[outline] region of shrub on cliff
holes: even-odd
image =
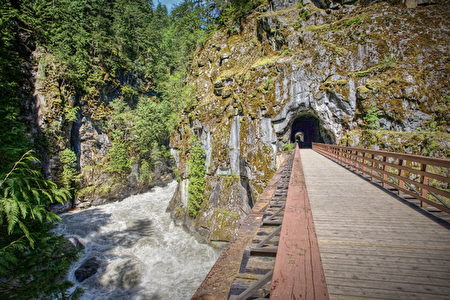
[[[192,139],[191,142],[191,147],[189,152],[190,158],[188,162],[188,175],[189,179],[188,196],[188,203],[187,203],[190,216],[195,217],[198,215],[201,206],[203,202],[205,189],[206,179],[206,168],[205,164],[206,158],[206,153],[198,139]]]

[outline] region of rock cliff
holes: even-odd
[[[66,83],[64,79],[64,65],[53,55],[44,49],[38,47],[31,53],[30,66],[30,76],[32,83],[33,97],[27,100],[26,106],[28,107],[31,133],[38,147],[46,176],[64,186],[71,188],[77,187],[73,202],[68,202],[63,208],[56,204],[55,211],[64,210],[74,206],[82,208],[122,199],[130,195],[139,193],[147,190],[153,186],[166,183],[172,180],[171,163],[170,157],[151,161],[153,157],[146,160],[134,157],[130,159],[130,165],[121,172],[111,170],[113,125],[109,124],[113,115],[118,113],[111,105],[114,99],[121,99],[124,88],[136,83],[136,78],[119,78],[119,80],[109,80],[89,99],[75,90],[71,85]],[[148,153],[152,153],[153,149],[148,149]],[[104,74],[106,79],[110,74]]]
[[[191,66],[189,81],[196,90],[197,102],[183,113],[180,124],[171,137],[172,152],[176,160],[179,186],[170,208],[174,217],[207,241],[227,241],[231,239],[241,219],[248,211],[277,167],[276,161],[277,153],[287,148],[297,130],[305,131],[308,142],[343,143],[442,156],[446,156],[449,144],[449,98],[448,89],[449,61],[449,1],[411,9],[383,2],[366,6],[316,2],[305,4],[298,1],[284,0],[261,6],[241,22],[241,32],[231,35],[225,30],[215,32],[196,54]],[[195,218],[188,214],[190,149],[197,138],[205,151],[206,181],[203,202]]]

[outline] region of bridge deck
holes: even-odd
[[[357,175],[312,150],[301,150],[301,159],[322,260],[330,299],[450,299],[450,230],[432,220],[423,213],[406,205],[399,200]]]

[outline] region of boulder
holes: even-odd
[[[96,257],[92,257],[88,259],[75,271],[75,276],[78,282],[82,282],[86,279],[90,277],[95,274],[100,266],[100,262],[98,258]]]

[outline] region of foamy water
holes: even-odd
[[[218,256],[217,251],[207,245],[198,243],[192,236],[174,224],[166,210],[169,202],[176,188],[176,181],[165,187],[158,187],[150,192],[130,197],[121,201],[99,206],[76,212],[63,215],[63,220],[55,231],[66,236],[78,238],[85,246],[80,258],[71,268],[68,277],[78,287],[84,288],[85,292],[81,299],[189,299],[214,263]],[[100,261],[100,267],[96,274],[80,283],[75,279],[75,270],[91,257],[97,257]]]

